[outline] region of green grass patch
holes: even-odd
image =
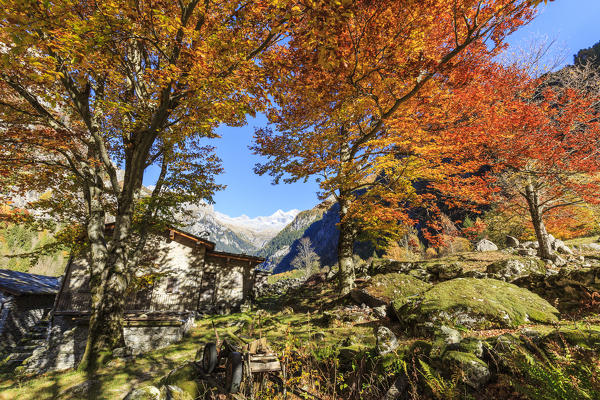
[[[283,280],[302,278],[304,275],[304,271],[298,269],[295,269],[281,273],[271,275],[267,277],[267,283],[270,284]]]

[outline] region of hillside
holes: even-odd
[[[16,257],[17,255],[30,254],[38,250],[45,245],[53,241],[53,236],[52,232],[46,231],[37,231],[16,224],[0,223],[0,269],[7,269],[43,275],[54,276],[62,275],[68,259],[68,253],[66,250],[62,251],[58,251],[48,255],[43,255],[37,258],[21,257]]]
[[[277,273],[288,271],[292,269],[291,263],[298,253],[298,244],[301,238],[308,238],[315,252],[319,257],[321,266],[332,266],[337,263],[337,248],[339,233],[337,226],[339,222],[339,205],[331,199],[327,199],[313,208],[299,213],[294,220],[283,229],[256,254],[267,259],[263,265],[264,269]],[[374,247],[369,243],[357,242],[354,249],[354,253],[364,260],[374,255]]]
[[[270,295],[260,298],[251,311],[223,316],[208,316],[198,321],[188,337],[180,343],[133,358],[115,358],[90,379],[85,373],[69,371],[41,376],[0,375],[0,399],[122,399],[137,389],[164,391],[166,383],[184,388],[181,399],[202,398],[207,400],[232,398],[211,385],[224,379],[220,372],[206,377],[192,360],[199,360],[204,343],[215,340],[215,336],[239,343],[264,336],[287,364],[288,399],[476,399],[593,399],[600,395],[600,310],[596,296],[600,288],[600,246],[594,237],[567,242],[574,253],[561,268],[544,263],[535,257],[518,255],[520,247],[497,251],[456,253],[442,258],[410,262],[376,259],[368,267],[369,276],[359,280],[351,296],[339,297],[333,284],[318,275],[280,295]],[[257,399],[281,399],[276,385],[267,384]],[[164,399],[145,396],[131,396],[127,399]]]
[[[264,264],[265,268],[276,273],[285,271],[291,268],[289,264],[296,253],[295,245],[299,239],[305,236],[309,237],[314,248],[321,260],[321,265],[331,265],[335,260],[335,252],[338,236],[335,225],[338,221],[336,206],[333,201],[325,201],[311,209],[300,212],[293,220],[265,245],[257,254],[267,259]]]

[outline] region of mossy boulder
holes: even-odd
[[[364,303],[372,307],[394,304],[398,306],[404,305],[409,297],[422,293],[432,286],[428,283],[406,274],[398,273],[390,273],[375,276],[362,286],[353,290],[351,293],[352,298],[359,304]]]
[[[567,343],[572,346],[577,346],[585,349],[594,350],[600,350],[600,327],[596,326],[592,326],[579,329],[581,328],[562,327],[557,331],[553,331],[544,338],[544,342],[548,343],[550,341],[558,343]]]
[[[126,396],[124,400],[162,400],[161,391],[157,387],[153,386],[147,386],[135,389]]]
[[[438,262],[426,265],[426,269],[429,274],[437,281],[442,281],[457,278],[463,274],[463,264],[460,262]]]
[[[353,361],[360,359],[364,353],[368,350],[367,346],[357,343],[355,344],[348,345],[339,348],[338,353],[338,357],[341,366],[345,366],[349,368],[352,365]]]
[[[414,268],[416,263],[410,262],[400,261],[381,258],[382,259],[373,259],[371,264],[368,269],[368,273],[372,275],[385,274],[393,272],[404,272]]]
[[[376,331],[376,348],[379,355],[385,355],[390,353],[394,351],[399,345],[398,341],[394,333],[388,328],[384,326],[380,326]]]
[[[533,274],[545,274],[546,271],[545,264],[541,259],[534,257],[529,258],[507,259],[497,261],[487,266],[486,271],[489,274],[494,276],[495,278],[511,282],[519,278]]]
[[[186,394],[191,396],[192,400],[200,396],[200,388],[196,379],[200,372],[195,364],[191,362],[189,362],[173,370],[166,376],[160,380],[160,384],[166,386],[167,388],[172,387],[177,387]],[[176,394],[183,399],[183,394]]]
[[[455,368],[462,371],[464,383],[477,390],[484,386],[489,381],[491,374],[487,364],[483,361],[471,353],[458,351],[447,351],[441,360],[451,368]]]
[[[173,385],[166,385],[161,388],[161,396],[162,396],[161,400],[194,400],[201,397],[199,396],[193,396],[188,392],[177,386]]]
[[[484,342],[476,338],[466,338],[461,341],[458,345],[458,351],[464,352],[472,354],[479,358],[483,357],[484,351]]]
[[[445,351],[452,350],[457,350],[458,345],[461,341],[461,334],[456,330],[445,326],[441,326],[435,333],[434,331],[435,338],[432,344],[432,348],[429,355],[432,358],[440,357]]]
[[[513,328],[529,322],[553,323],[558,321],[558,311],[544,299],[529,291],[506,282],[492,279],[459,278],[439,283],[401,307],[395,309],[399,319],[409,328],[429,330],[437,326],[444,325],[474,329]]]
[[[431,342],[424,340],[416,340],[411,346],[409,349],[409,353],[417,356],[428,355],[430,354],[433,349],[433,346]]]

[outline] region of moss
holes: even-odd
[[[177,386],[174,385],[170,385],[166,387],[165,396],[167,399],[172,400],[195,400],[193,399],[199,398],[195,395],[191,395],[185,390]]]
[[[369,294],[375,297],[383,299],[387,302],[391,302],[398,299],[402,299],[422,292],[431,287],[431,285],[412,276],[400,273],[388,273],[390,274],[377,275],[372,278],[364,289]]]
[[[483,353],[483,348],[484,344],[481,340],[474,338],[464,338],[458,345],[458,349],[459,351],[472,354],[478,357],[481,357]]]
[[[390,273],[388,274],[378,275],[374,276],[362,290],[369,296],[377,299],[383,303],[391,304],[394,309],[398,308],[405,304],[411,296],[414,296],[428,290],[432,285],[407,274],[397,273]]]
[[[340,361],[340,365],[350,367],[354,361],[358,360],[368,349],[365,345],[358,343],[345,346],[339,348],[338,353],[338,357]]]
[[[447,348],[447,344],[443,338],[437,337],[433,342],[431,346],[431,350],[429,353],[429,357],[432,358],[438,358],[442,356],[445,352]]]
[[[172,371],[160,381],[160,385],[167,385],[176,386],[182,389],[185,393],[190,395],[194,398],[198,397],[200,392],[198,384],[196,380],[198,373],[197,367],[192,363],[188,363]]]
[[[562,327],[558,330],[556,330],[546,336],[545,341],[554,341],[561,344],[565,342],[573,346],[578,346],[586,349],[595,350],[600,349],[600,327],[594,326],[590,326],[582,329],[570,327]]]
[[[487,364],[473,354],[468,352],[458,351],[451,350],[446,352],[443,357],[444,361],[449,362],[453,362],[459,365],[463,365],[471,363],[477,363],[483,366],[487,367]]]
[[[410,348],[409,352],[410,354],[425,355],[429,355],[431,352],[433,347],[431,343],[427,341],[423,340],[416,340],[412,345]]]
[[[530,291],[505,282],[491,279],[459,278],[440,283],[424,293],[412,304],[400,310],[407,325],[422,324],[426,322],[432,322],[436,324],[448,324],[454,326],[465,326],[476,329],[516,327],[530,321],[545,323],[553,323],[558,321],[557,315],[558,311],[545,300]]]

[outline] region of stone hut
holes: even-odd
[[[135,354],[166,346],[181,339],[199,315],[211,313],[227,313],[240,309],[241,305],[251,301],[256,277],[256,266],[265,260],[253,256],[215,251],[215,243],[175,228],[168,228],[165,232],[152,236],[146,258],[136,271],[129,288],[125,304],[125,338],[127,350]],[[46,354],[27,367],[32,371],[69,368],[74,366],[82,356],[87,335],[87,325],[90,317],[91,299],[89,284],[88,264],[85,258],[72,258],[68,263],[52,317],[49,350],[51,354]]]
[[[9,270],[0,269],[0,347],[9,348],[16,346],[23,337],[33,328],[48,316],[54,304],[56,295],[60,285],[60,278],[33,274]]]

